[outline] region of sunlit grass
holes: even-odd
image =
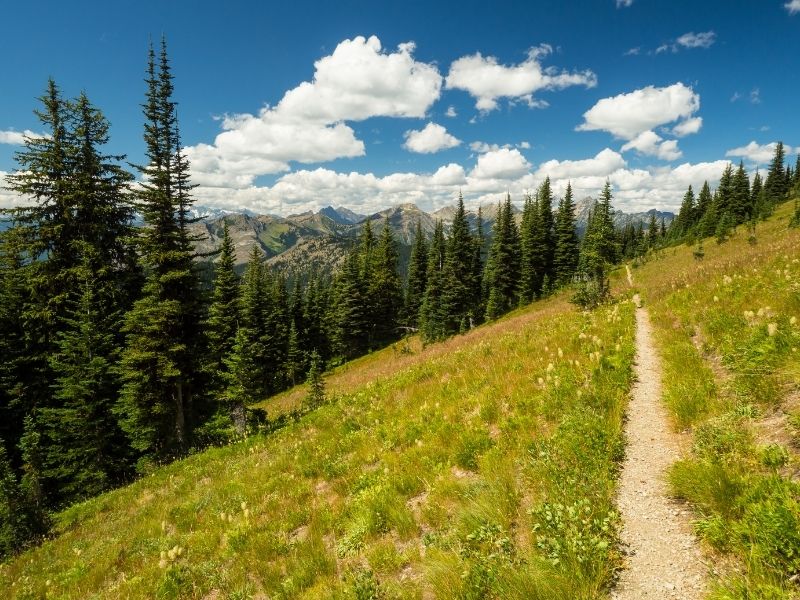
[[[614,499],[617,470],[622,454],[622,417],[632,377],[633,307],[628,302],[581,314],[561,296],[512,314],[498,322],[424,349],[413,340],[408,349],[389,348],[337,369],[326,381],[330,402],[276,432],[199,454],[161,469],[134,484],[73,507],[59,515],[53,539],[0,569],[0,587],[7,597],[112,598],[244,597],[365,598],[588,598],[604,594],[619,563]],[[272,417],[299,405],[305,390],[301,387],[264,402]]]
[[[696,530],[715,552],[727,557],[718,573],[713,598],[797,598],[799,591],[794,579],[800,571],[800,486],[797,482],[800,469],[794,423],[798,421],[798,395],[800,391],[800,231],[787,229],[792,203],[784,204],[768,222],[757,225],[755,244],[743,230],[722,246],[708,241],[703,260],[697,261],[687,246],[665,250],[662,257],[635,270],[636,284],[650,304],[664,365],[665,400],[678,430],[686,431],[692,453],[672,469],[670,479],[674,492],[692,502],[697,514]]]

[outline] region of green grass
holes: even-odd
[[[330,403],[273,433],[202,453],[157,470],[153,475],[58,514],[53,538],[0,567],[0,596],[13,598],[592,598],[604,595],[620,563],[614,498],[617,472],[622,455],[622,417],[632,377],[633,306],[626,302],[589,313],[579,313],[559,296],[438,345],[383,350],[336,370],[328,379]],[[303,392],[301,387],[264,403],[273,416],[296,405]]]
[[[720,559],[711,598],[799,598],[800,590],[792,578],[800,574],[800,494],[797,431],[800,384],[800,231],[786,229],[792,206],[788,202],[768,222],[758,225],[754,245],[743,230],[725,245],[706,244],[705,259],[696,261],[689,247],[667,250],[664,257],[635,271],[636,283],[650,304],[664,363],[665,398],[677,429],[685,432],[692,451],[670,471],[670,483],[675,494],[688,500],[696,510],[696,531]]]

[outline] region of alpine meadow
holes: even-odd
[[[800,600],[800,141],[794,56],[800,55],[800,2],[783,0],[741,5],[683,0],[604,0],[579,7],[539,2],[491,9],[479,3],[322,3],[312,0],[286,5],[146,2],[126,7],[85,0],[64,4],[48,1],[6,10],[12,24],[0,45],[13,60],[0,104],[0,597],[11,599],[575,599]]]

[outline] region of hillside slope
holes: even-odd
[[[134,484],[73,507],[58,516],[53,539],[17,558],[0,571],[3,597],[115,598],[372,597],[407,598],[432,597],[592,597],[607,587],[618,564],[616,514],[614,509],[615,477],[622,454],[621,420],[631,380],[633,313],[629,302],[581,315],[562,296],[536,305],[489,326],[426,349],[388,349],[344,367],[330,377],[331,402],[277,432],[200,454],[168,466]]]
[[[672,468],[669,478],[673,493],[689,501],[694,510],[696,531],[713,553],[715,585],[710,597],[721,599],[743,598],[800,599],[800,412],[800,230],[787,228],[792,202],[779,207],[775,215],[750,234],[743,225],[729,242],[719,245],[708,239],[701,259],[690,246],[663,251],[662,256],[635,270],[636,284],[650,306],[664,364],[665,400],[677,430],[682,432],[687,457]]]

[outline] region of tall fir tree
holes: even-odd
[[[738,224],[743,223],[751,218],[753,213],[753,206],[751,200],[751,194],[749,177],[746,173],[743,162],[741,160],[732,181],[732,193],[731,212],[736,223]]]
[[[543,266],[543,257],[542,246],[543,242],[539,219],[538,195],[534,198],[529,194],[525,195],[520,230],[520,280],[519,284],[520,304],[525,305],[535,299],[541,281]]]
[[[782,142],[778,142],[776,146],[774,155],[769,168],[764,185],[765,195],[770,207],[784,200],[787,193],[785,175],[785,150]]]
[[[474,325],[475,319],[472,303],[474,245],[467,220],[462,196],[459,194],[457,206],[446,245],[445,257],[442,273],[442,309],[445,316],[444,328],[447,334],[456,333],[467,329]]]
[[[206,377],[211,393],[218,395],[226,388],[225,367],[224,359],[232,352],[239,320],[239,279],[235,272],[235,253],[227,221],[223,220],[223,235],[219,258],[214,266],[213,290],[204,329],[207,340],[204,366]]]
[[[380,235],[376,243],[372,257],[371,277],[367,284],[368,295],[372,299],[374,308],[371,316],[373,324],[372,344],[377,347],[382,346],[397,339],[399,322],[403,301],[403,295],[402,286],[398,272],[398,253],[397,246],[389,220],[387,215]]]
[[[442,294],[443,290],[443,272],[446,255],[446,243],[441,220],[437,220],[428,255],[428,262],[426,274],[427,283],[419,317],[420,329],[423,339],[428,342],[442,339],[447,335],[446,322],[446,316],[443,312]]]
[[[555,225],[555,247],[554,258],[555,280],[558,285],[565,285],[572,280],[577,268],[579,253],[579,242],[576,230],[575,209],[571,184],[568,182],[564,197],[560,200]]]
[[[146,154],[147,164],[138,168],[144,180],[139,191],[139,209],[147,225],[140,235],[140,251],[146,274],[143,294],[126,316],[124,330],[127,336],[121,362],[122,389],[116,411],[123,429],[142,458],[141,466],[183,454],[191,442],[191,432],[194,385],[199,371],[197,342],[199,334],[198,281],[191,254],[187,214],[191,204],[186,161],[182,157],[177,130],[176,103],[172,100],[173,88],[165,42],[161,42],[160,68],[156,69],[155,53],[151,45],[148,62],[146,101],[144,105]]]
[[[408,277],[405,294],[404,309],[404,319],[406,326],[414,329],[418,327],[419,321],[419,314],[425,292],[428,255],[428,245],[422,230],[421,223],[418,218],[416,225],[414,242],[412,246],[408,271]]]
[[[482,322],[485,314],[483,287],[483,272],[485,261],[485,241],[482,206],[479,206],[476,218],[475,233],[472,239],[473,245],[471,267],[471,283],[469,292],[470,298],[471,313],[476,324]]]
[[[520,274],[520,244],[518,228],[514,219],[510,195],[508,194],[504,203],[498,209],[498,214],[494,227],[494,234],[485,272],[487,296],[486,318],[490,320],[498,317],[512,309],[518,302],[518,290]]]
[[[695,225],[694,221],[697,208],[695,204],[694,192],[690,184],[684,197],[678,213],[672,223],[670,229],[670,234],[673,239],[680,239],[689,233]]]
[[[338,360],[349,360],[364,353],[368,347],[370,330],[367,293],[362,277],[362,263],[359,248],[354,248],[347,256],[344,263],[333,284],[330,320],[332,352]]]

